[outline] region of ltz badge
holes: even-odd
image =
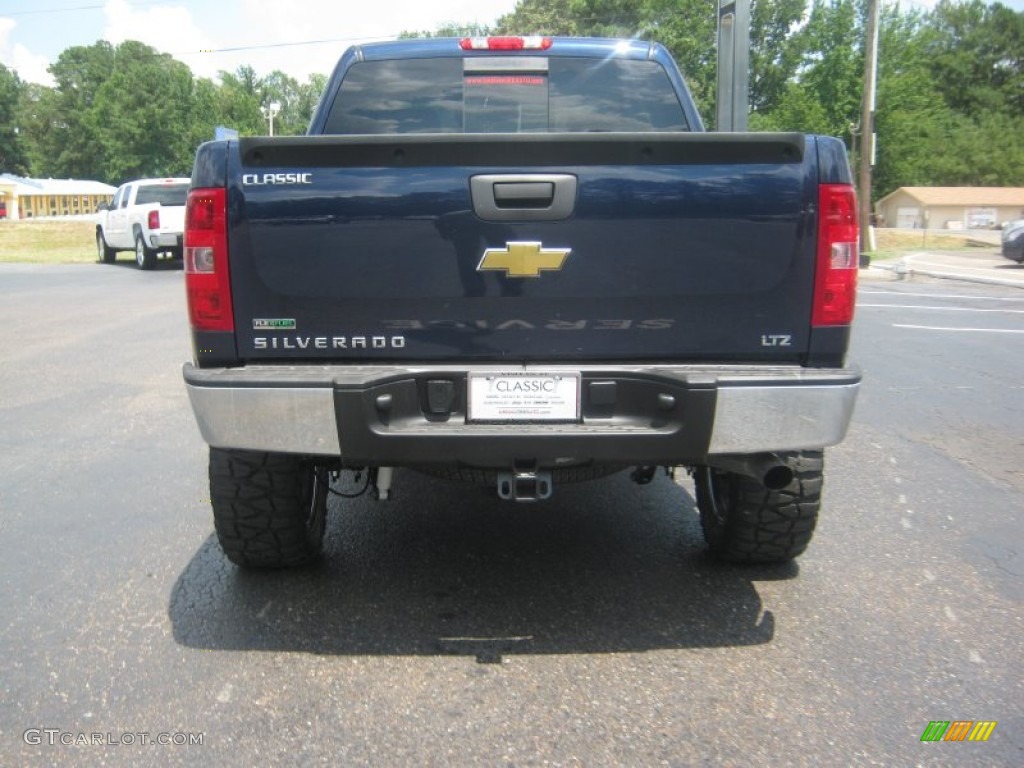
[[[505,248],[490,248],[486,249],[476,271],[504,271],[507,277],[524,278],[536,278],[540,276],[541,271],[560,271],[564,263],[571,252],[570,248],[544,248],[541,242],[508,242]]]

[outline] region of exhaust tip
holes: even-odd
[[[739,474],[754,480],[770,491],[779,491],[785,489],[794,481],[796,474],[791,465],[780,455],[773,453],[761,453],[746,455],[718,455],[709,457],[709,465],[728,472]]]
[[[762,479],[762,483],[768,490],[775,491],[779,491],[789,486],[795,478],[795,474],[791,468],[784,464],[780,464],[769,469],[764,475]]]

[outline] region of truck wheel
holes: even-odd
[[[317,559],[321,551],[325,529],[328,473],[307,458],[291,455],[210,448],[209,479],[215,527],[220,544],[229,560],[238,565],[255,568],[281,568],[305,565]]]
[[[136,233],[135,246],[136,261],[139,268],[145,270],[151,269],[155,266],[157,258],[157,252],[146,246],[143,237],[141,233]]]
[[[784,455],[793,471],[794,479],[786,488],[776,491],[769,490],[754,478],[705,466],[698,467],[695,477],[696,496],[704,536],[712,553],[722,560],[737,563],[785,563],[803,553],[812,538],[820,506],[823,472],[823,451],[805,451]]]
[[[98,258],[102,263],[113,263],[116,259],[116,251],[108,246],[103,235],[102,229],[97,228],[96,234],[96,238]]]

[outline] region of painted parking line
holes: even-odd
[[[929,326],[906,324],[893,324],[892,327],[897,328],[946,332],[988,333],[1009,334],[1020,334],[1024,335],[1024,329],[1004,329],[970,328],[948,327]]]
[[[905,297],[913,297],[937,299],[950,299],[999,302],[1024,302],[1024,296],[1020,297],[998,297],[956,294],[915,293],[913,292],[863,290],[857,292],[862,295]]]
[[[1024,310],[957,307],[929,306],[925,305],[871,304],[866,304],[858,303],[857,308],[907,309],[935,311],[954,312],[987,313],[1010,314],[1024,314]]]

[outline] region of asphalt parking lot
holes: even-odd
[[[169,265],[147,274],[127,264],[54,267],[0,265],[0,318],[6,334],[0,378],[0,531],[7,546],[0,568],[0,696],[0,762],[13,765],[808,765],[1021,765],[1024,761],[1022,503],[1024,446],[1024,293],[1010,287],[910,277],[865,281],[851,355],[865,370],[865,383],[849,439],[828,453],[825,506],[815,541],[798,563],[782,568],[736,568],[717,564],[705,555],[689,480],[682,474],[637,489],[624,474],[591,484],[559,486],[546,504],[513,506],[483,492],[400,472],[392,503],[332,501],[324,561],[314,568],[278,574],[243,573],[225,561],[212,533],[204,452],[180,381],[180,364],[189,357],[181,272]],[[997,722],[985,743],[922,743],[931,721]]]

